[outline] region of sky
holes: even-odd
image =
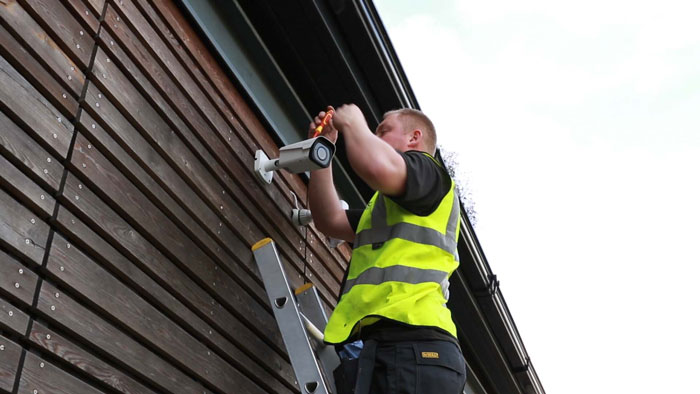
[[[457,152],[459,177],[471,192],[477,216],[475,230],[543,386],[548,394],[605,393],[700,393],[695,376],[700,352],[700,250],[700,22],[700,2],[672,0],[660,1],[591,0],[584,2],[554,0],[438,1],[374,0],[422,110],[435,122],[442,151]]]

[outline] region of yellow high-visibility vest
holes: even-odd
[[[329,343],[341,343],[349,338],[357,324],[363,325],[376,321],[375,317],[382,317],[411,325],[439,327],[456,337],[456,328],[446,305],[448,294],[449,277],[458,266],[457,243],[460,225],[460,207],[453,180],[451,187],[434,212],[426,216],[418,216],[408,211],[378,192],[371,199],[361,217],[357,230],[347,279],[340,299],[325,328],[325,341]]]

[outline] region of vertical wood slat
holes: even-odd
[[[71,394],[80,393],[82,394],[101,393],[103,392],[72,376],[34,353],[28,352],[24,360],[23,367],[21,373],[19,388],[19,392],[24,393],[36,393]]]
[[[31,212],[0,189],[0,206],[7,208],[0,210],[0,243],[3,243],[14,250],[25,259],[36,265],[40,265],[42,260],[49,233],[49,226],[38,218]]]
[[[193,312],[198,312],[207,315],[206,311],[191,310],[127,259],[119,252],[93,232],[80,220],[64,208],[59,208],[57,221],[62,232],[79,244],[79,246],[89,251],[106,267],[125,282],[132,283],[132,287],[140,294],[148,296],[156,307],[175,321],[179,322],[201,341],[217,349],[234,364],[265,380],[265,370],[269,370],[289,386],[294,387],[295,377],[290,365],[266,344],[256,337],[251,336],[233,326],[229,327],[238,346],[229,342],[220,333]],[[261,383],[274,392],[283,392],[285,388],[279,387],[277,382],[266,380]],[[244,349],[248,355],[239,350]]]
[[[35,88],[41,91],[48,100],[61,111],[62,114],[68,119],[72,119],[77,112],[78,108],[77,102],[73,95],[68,90],[52,77],[50,73],[18,42],[14,38],[5,28],[0,25],[0,54],[11,62],[16,69],[20,71],[25,78],[30,81]]]
[[[29,316],[24,312],[15,306],[3,297],[0,295],[0,329],[5,329],[10,331],[17,335],[23,336],[27,331],[29,324]]]
[[[117,360],[121,366],[140,376],[167,392],[197,392],[204,393],[209,392],[204,387],[172,366],[112,325],[106,322],[91,311],[60,291],[48,282],[44,281],[41,286],[37,309],[49,319],[56,322],[72,332],[86,342]],[[55,297],[55,293],[59,293],[59,297]]]
[[[93,46],[95,45],[94,40],[84,29],[80,24],[61,3],[54,0],[20,0],[28,12],[32,13],[38,22],[51,32],[61,46],[77,63],[81,69],[87,69]]]
[[[5,293],[17,300],[23,305],[28,306],[32,304],[38,280],[38,276],[32,271],[5,253],[0,250],[0,293]]]
[[[155,392],[135,380],[118,369],[101,360],[69,340],[39,323],[33,322],[29,338],[32,342],[41,348],[59,357],[66,362],[92,376],[97,380],[102,382],[118,391],[126,393],[155,394]]]
[[[11,392],[16,379],[17,371],[22,352],[22,348],[17,344],[0,334],[0,392],[10,393]]]
[[[0,152],[10,157],[23,172],[30,175],[36,181],[43,186],[48,188],[52,193],[58,190],[61,177],[63,171],[63,167],[56,158],[45,150],[3,113],[0,110],[0,128],[2,128],[2,133],[0,133]]]
[[[31,132],[51,150],[57,155],[62,158],[66,157],[73,130],[72,124],[25,79],[4,59],[0,56],[0,102],[7,109],[6,113],[10,113],[27,125],[27,130]]]
[[[0,20],[5,23],[5,28],[13,34],[17,40],[21,42],[25,49],[32,53],[54,76],[56,80],[61,82],[75,97],[79,97],[83,85],[85,81],[85,76],[81,70],[34,19],[16,0],[6,0],[0,3]]]

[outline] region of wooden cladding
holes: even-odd
[[[271,185],[261,186],[251,168],[255,150],[262,149],[271,157],[279,153],[272,139],[171,0],[0,0],[0,392],[76,393],[107,392],[152,393],[298,393],[294,376],[249,247],[265,236],[274,238],[293,287],[312,280],[317,286],[328,312],[334,307],[350,249],[331,249],[316,228],[297,228],[289,218],[296,199],[306,201],[306,186],[297,176],[280,171]]]

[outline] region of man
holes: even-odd
[[[335,190],[330,167],[312,172],[309,188],[309,202],[315,225],[327,235],[353,243],[353,253],[338,303],[325,328],[325,341],[340,346],[361,342],[365,345],[358,357],[352,356],[351,346],[340,352],[343,372],[335,377],[339,393],[373,394],[384,393],[456,394],[462,392],[466,379],[465,362],[456,338],[456,329],[446,306],[448,278],[458,265],[456,245],[459,228],[459,205],[453,182],[445,170],[433,157],[436,147],[435,131],[431,121],[418,110],[406,109],[388,112],[374,134],[369,129],[361,110],[356,105],[344,105],[336,110],[330,125],[325,128],[323,135],[335,142],[339,132],[343,134],[349,162],[354,170],[376,193],[364,210],[342,210]],[[326,114],[322,111],[310,125],[310,136]],[[359,373],[349,372],[358,365]]]

